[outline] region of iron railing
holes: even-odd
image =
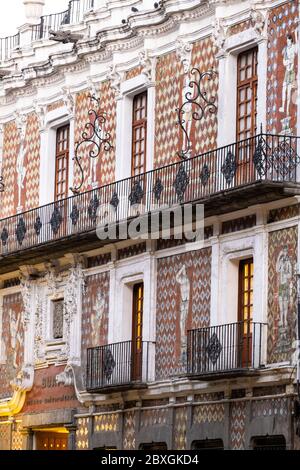
[[[86,13],[94,7],[94,0],[71,0],[68,5],[68,9],[62,12],[42,16],[39,24],[32,26],[32,41],[42,39],[49,38],[49,31],[58,31],[61,26],[67,25],[76,24],[82,21],[85,13]]]
[[[188,331],[187,344],[187,371],[188,375],[198,376],[238,371],[242,370],[257,369],[262,366],[262,345],[264,324],[250,321],[242,321],[240,322],[203,328]]]
[[[17,33],[17,34],[3,38],[0,38],[0,62],[3,62],[9,60],[11,56],[12,51],[18,47],[20,46],[20,33]]]
[[[103,389],[107,389],[117,387],[132,386],[140,384],[145,384],[149,379],[149,348],[152,343],[148,342],[142,342],[138,344],[132,341],[127,341],[87,349],[86,387],[88,391],[95,391]]]
[[[96,227],[107,224],[116,224],[136,216],[146,214],[150,211],[196,201],[204,201],[212,196],[263,181],[280,183],[284,182],[295,183],[300,180],[298,173],[299,161],[299,137],[292,137],[261,134],[252,138],[213,150],[185,161],[172,164],[86,192],[0,220],[0,255],[5,255],[95,231]]]

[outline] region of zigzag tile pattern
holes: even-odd
[[[20,146],[20,140],[18,131],[15,122],[11,121],[4,126],[3,147],[3,152],[2,175],[5,186],[5,190],[1,195],[1,219],[12,215],[16,213],[18,201],[16,171],[17,153]]]
[[[237,402],[231,404],[230,415],[230,443],[231,441],[230,450],[241,450],[245,449],[245,432],[246,410],[246,402]]]
[[[29,210],[38,206],[39,204],[39,184],[40,162],[40,138],[38,118],[35,113],[30,113],[27,118],[26,134],[25,138],[26,154],[25,164],[26,166],[26,175],[23,193],[22,196],[22,203],[24,210]]]

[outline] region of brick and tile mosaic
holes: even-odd
[[[91,418],[83,417],[85,418],[80,418],[77,420],[76,441],[76,449],[79,450],[88,450],[89,446],[89,419]]]
[[[23,301],[20,293],[17,293],[4,296],[3,301],[2,324],[2,340],[4,348],[3,350],[5,359],[5,363],[0,365],[0,398],[7,398],[11,396],[13,392],[10,383],[15,379],[23,364],[24,346],[23,309]]]
[[[129,411],[124,413],[124,424],[123,445],[123,449],[126,450],[135,450],[136,444],[136,437],[135,432],[136,434],[135,417],[135,412],[133,411]]]
[[[235,450],[245,450],[245,435],[246,413],[246,402],[237,402],[231,404],[230,411],[230,449]]]
[[[291,360],[291,356],[293,352],[294,342],[296,338],[296,317],[297,287],[296,283],[297,255],[297,240],[298,232],[296,227],[293,227],[276,231],[269,233],[268,266],[268,337],[267,346],[268,352],[267,357],[268,363],[277,363]]]
[[[193,407],[193,424],[209,423],[224,422],[224,404],[220,403],[221,404],[213,404],[197,405]]]
[[[174,410],[174,449],[179,450],[186,450],[187,448],[187,435],[188,421],[187,408],[185,407],[179,407]]]
[[[267,77],[267,131],[274,134],[287,133],[294,133],[296,129],[297,115],[297,87],[298,57],[296,44],[297,38],[295,32],[298,25],[298,18],[299,14],[297,2],[289,1],[270,11],[268,22],[268,54]]]
[[[85,294],[83,297],[82,322],[82,358],[83,364],[85,364],[87,348],[101,346],[107,344],[108,326],[109,301],[110,272],[105,272],[86,277],[86,289]]]
[[[110,432],[114,432],[118,431],[118,422],[119,424],[118,418],[118,414],[114,413],[112,414],[104,414],[99,416],[95,416],[94,421],[94,433]]]
[[[168,409],[153,409],[151,410],[142,410],[141,414],[140,425],[142,427],[147,427],[157,425],[164,425],[167,423],[168,415]]]
[[[208,326],[210,321],[210,296],[211,274],[211,249],[207,248],[202,250],[181,254],[159,259],[157,265],[157,312],[156,335],[156,375],[157,379],[168,377],[182,372],[181,357],[181,327],[180,322],[181,302],[181,288],[180,284],[176,279],[177,274],[184,269],[188,277],[189,287],[187,311],[187,315],[185,323],[186,330]]]

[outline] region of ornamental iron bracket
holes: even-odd
[[[84,153],[88,150],[88,157],[91,159],[99,158],[102,150],[109,152],[113,147],[111,143],[111,134],[105,130],[105,125],[107,121],[107,113],[102,110],[100,104],[100,100],[94,96],[90,95],[91,107],[94,102],[97,109],[91,109],[88,111],[89,121],[85,125],[81,141],[76,143],[75,150],[75,155],[73,159],[79,167],[80,175],[80,181],[78,185],[70,188],[73,194],[78,194],[84,182],[84,173],[83,166],[81,162]]]
[[[217,76],[217,72],[213,70],[209,70],[205,72],[201,72],[198,68],[193,68],[190,73],[191,76],[195,76],[190,81],[186,87],[187,90],[184,96],[183,104],[178,108],[176,110],[178,119],[177,124],[180,126],[183,133],[183,148],[176,154],[183,160],[189,158],[192,150],[191,133],[192,121],[201,121],[206,116],[207,112],[211,114],[216,114],[217,110],[216,101],[216,96],[210,96],[203,86],[204,82],[212,80]]]

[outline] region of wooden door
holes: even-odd
[[[142,380],[143,349],[143,339],[142,335],[143,329],[143,313],[144,291],[144,287],[143,283],[140,283],[133,286],[133,308],[132,331],[132,381],[138,381]]]
[[[240,261],[239,278],[239,297],[238,334],[238,367],[242,367],[244,368],[251,367],[252,363],[252,337],[253,323],[252,325],[253,317],[253,278],[254,268],[253,259],[251,258],[246,260]]]
[[[255,136],[257,132],[257,96],[258,78],[257,73],[258,59],[258,48],[256,47],[239,54],[237,64],[237,142],[241,142],[237,148],[237,164],[236,185],[240,185],[252,182],[254,175],[253,155],[255,150],[255,146],[250,138]]]
[[[57,451],[68,450],[68,433],[42,432],[36,432],[36,450]]]

